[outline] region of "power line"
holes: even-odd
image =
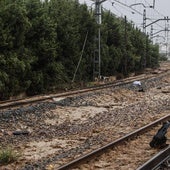
[[[130,10],[136,11],[134,12],[140,15],[143,16],[143,14],[137,10],[133,8],[132,7],[132,6],[126,4],[117,0],[113,0],[116,2],[126,7],[132,9]],[[152,8],[155,12],[156,11],[159,15],[165,16],[164,15],[160,13],[156,10]],[[146,19],[152,22],[155,20],[147,17]],[[154,23],[161,28],[165,28],[164,27],[158,24],[158,23]],[[147,2],[146,1],[146,0],[145,0],[146,4],[148,4],[150,8],[152,6]],[[135,3],[138,4],[143,4],[141,3]],[[146,7],[144,4],[142,5],[145,7]]]

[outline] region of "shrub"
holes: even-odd
[[[13,162],[17,160],[19,158],[19,154],[17,152],[10,148],[6,148],[4,149],[0,148],[0,165],[8,164]]]

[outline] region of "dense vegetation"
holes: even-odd
[[[97,34],[98,27],[94,18],[93,12],[89,10],[86,5],[80,5],[78,0],[47,0],[42,2],[41,0],[0,0],[0,99],[6,99],[10,96],[16,95],[22,92],[25,92],[29,95],[44,93],[53,88],[60,88],[64,85],[69,84],[73,78],[80,56],[82,55],[82,59],[75,78],[75,81],[91,81],[93,78],[93,72],[94,50],[96,45],[95,38]],[[131,72],[135,72],[143,70],[146,67],[153,67],[158,66],[159,55],[158,46],[153,45],[145,34],[141,32],[138,28],[134,28],[132,24],[126,22],[124,18],[118,18],[107,10],[102,13],[103,20],[101,27],[101,74],[107,76],[119,74],[127,75]],[[83,55],[82,54],[83,44],[84,44],[86,35],[87,35],[87,39],[84,50]]]

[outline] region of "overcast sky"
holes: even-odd
[[[155,9],[156,9],[162,13],[163,15],[168,16],[169,16],[170,19],[170,0],[155,0]]]
[[[146,21],[146,25],[151,23],[159,19],[163,19],[163,18],[168,16],[170,19],[170,0],[107,0],[106,1],[102,3],[102,7],[105,9],[109,10],[119,17],[122,17],[126,15],[129,21],[133,21],[136,26],[142,29],[143,19],[143,14],[144,8],[146,11],[146,17],[148,18]],[[165,21],[160,21],[153,24],[153,33],[157,33],[157,32],[165,29],[165,27],[169,28],[170,30],[169,26],[170,20],[169,23]],[[85,3],[90,7],[91,5],[94,9],[94,4],[95,0],[79,0],[80,3]],[[169,35],[163,31],[159,33],[160,38],[161,40],[161,36],[166,36],[165,35],[165,34]],[[151,28],[149,25],[147,28],[147,32],[149,33],[151,32]],[[153,2],[155,1],[155,9],[149,8],[149,6],[153,6],[154,3]],[[131,6],[132,4],[136,4],[137,5],[133,5],[132,8],[129,8],[130,4]],[[162,41],[163,41],[163,37],[162,37]],[[143,7],[145,6],[146,8]]]

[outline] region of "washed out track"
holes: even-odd
[[[79,95],[85,93],[91,92],[108,88],[119,88],[130,85],[133,82],[137,80],[143,82],[146,86],[147,81],[151,81],[155,79],[161,78],[165,76],[170,74],[169,62],[165,63],[163,63],[161,69],[140,75],[132,77],[127,78],[125,79],[119,80],[112,82],[106,82],[103,84],[86,88],[75,90],[73,90],[66,92],[56,94],[42,95],[17,99],[2,101],[0,101],[0,109],[7,109],[20,106],[32,104],[45,101],[50,101],[54,98],[63,98],[75,95]]]
[[[169,89],[170,83],[169,70],[164,70],[160,73],[150,75],[150,78],[142,79],[141,80],[145,88],[145,92],[140,92],[132,87],[132,82],[140,78],[132,79],[124,84],[115,85],[110,85],[110,87],[104,88],[83,93],[73,94],[69,94],[69,96],[64,96],[62,100],[58,100],[56,95],[50,96],[52,99],[37,101],[35,103],[24,105],[20,105],[13,107],[9,105],[9,109],[1,109],[0,114],[0,122],[1,126],[0,133],[0,139],[1,147],[9,146],[21,153],[21,156],[18,161],[8,165],[0,166],[0,169],[12,170],[26,170],[37,169],[41,170],[50,169],[57,169],[65,164],[102,147],[125,136],[142,127],[165,116],[169,115],[170,106]],[[148,142],[160,126],[158,124],[148,137],[147,146],[149,147]],[[127,169],[126,164],[127,155],[121,166],[123,170]],[[121,145],[116,147],[123,150],[128,147]],[[141,159],[142,164],[147,160]],[[152,150],[155,154],[158,150]],[[121,162],[117,156],[118,162]],[[14,133],[18,131],[18,135]],[[29,132],[24,134],[23,132]],[[131,144],[129,144],[130,149]]]

